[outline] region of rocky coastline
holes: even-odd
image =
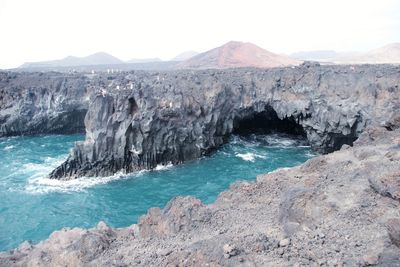
[[[86,132],[86,140],[76,145],[67,160],[50,174],[51,179],[72,179],[84,176],[108,176],[120,171],[127,173],[143,169],[152,169],[158,165],[177,164],[198,158],[216,149],[226,141],[232,133],[246,131],[280,131],[306,136],[313,149],[326,153],[339,149],[344,144],[351,145],[368,125],[380,125],[393,116],[399,108],[399,83],[400,67],[384,65],[342,66],[320,66],[316,64],[304,64],[298,67],[269,69],[242,69],[162,72],[134,72],[114,80],[112,86],[108,86],[93,94],[85,120]]]
[[[268,174],[258,176],[256,182],[239,182],[232,185],[229,190],[221,193],[215,203],[206,206],[193,197],[178,197],[170,201],[164,209],[152,208],[136,224],[126,228],[113,229],[101,222],[93,229],[64,229],[55,232],[46,240],[36,245],[26,242],[16,249],[8,252],[0,253],[0,266],[178,266],[400,266],[400,117],[381,127],[367,127],[352,147],[344,145],[341,150],[314,158],[297,167],[278,170]]]
[[[13,136],[43,134],[72,133],[84,133],[85,129],[84,123],[84,118],[87,112],[89,100],[89,96],[93,88],[87,85],[87,79],[84,75],[53,73],[30,73],[0,72],[0,137]]]
[[[109,175],[121,170],[128,172],[171,162],[175,164],[197,158],[219,147],[231,133],[246,131],[281,131],[305,136],[314,149],[326,153],[296,167],[258,176],[256,182],[237,182],[219,196],[215,203],[207,205],[192,197],[176,197],[163,208],[152,208],[135,224],[129,227],[114,229],[101,222],[93,229],[64,229],[55,232],[47,239],[35,245],[28,242],[11,251],[0,253],[0,266],[281,266],[400,266],[400,67],[384,65],[342,66],[323,66],[304,64],[295,68],[213,70],[157,72],[130,72],[112,76],[72,74],[73,78],[63,78],[58,74],[44,74],[49,85],[38,90],[43,81],[37,81],[37,87],[23,83],[27,74],[18,74],[12,79],[5,74],[1,76],[1,105],[0,122],[1,136],[63,132],[73,119],[78,126],[75,131],[82,131],[82,117],[74,115],[63,121],[58,118],[72,110],[88,110],[85,118],[86,140],[76,145],[66,162],[52,172],[51,177],[58,179],[71,179],[82,176],[100,176]],[[60,121],[55,132],[52,119]],[[27,122],[18,124],[22,117]]]

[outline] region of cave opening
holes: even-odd
[[[266,106],[264,110],[260,112],[255,111],[252,109],[247,109],[242,112],[234,119],[233,124],[233,134],[243,136],[255,135],[278,134],[284,134],[292,137],[295,139],[302,139],[306,140],[307,135],[302,126],[296,121],[294,117],[288,117],[281,119],[278,116],[275,110],[271,106]]]
[[[131,96],[128,100],[128,110],[129,114],[133,115],[138,109],[138,106],[134,98],[132,97]]]

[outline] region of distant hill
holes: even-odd
[[[172,59],[170,60],[173,61],[184,61],[189,59],[199,54],[198,52],[194,51],[186,51],[176,56]]]
[[[69,56],[63,59],[49,61],[35,62],[31,62],[25,63],[18,68],[40,68],[63,67],[83,66],[96,65],[112,65],[125,63],[123,61],[109,54],[103,52],[99,52],[85,57],[79,57]]]
[[[317,50],[313,51],[303,51],[294,53],[289,56],[291,57],[300,60],[322,61],[331,61],[335,59],[338,55],[337,51],[331,50]]]
[[[143,58],[141,59],[139,58],[135,59],[132,59],[127,61],[127,63],[143,63],[158,62],[163,61],[159,58]]]
[[[356,52],[338,52],[331,50],[325,50],[307,51],[297,52],[290,55],[292,57],[297,59],[324,62],[328,62],[338,64],[400,64],[400,43],[394,43],[375,49],[374,49],[364,53]]]
[[[316,61],[327,64],[380,64],[384,63],[393,64],[400,64],[400,43],[393,43],[364,53],[354,52],[337,52],[333,50],[325,50],[305,51],[293,53],[290,57],[285,55],[275,54],[253,44],[249,43],[231,41],[223,45],[200,54],[194,51],[187,51],[180,54],[169,61],[163,61],[157,58],[132,59],[125,62],[109,54],[103,52],[99,52],[85,57],[79,57],[69,56],[63,59],[49,61],[35,62],[27,62],[12,71],[18,71],[22,70],[27,71],[81,71],[85,72],[90,71],[103,71],[108,69],[125,70],[152,70],[189,69],[224,68],[247,67],[255,67],[266,68],[298,65],[303,61]]]
[[[181,62],[178,66],[181,68],[197,69],[218,68],[253,67],[267,68],[297,65],[301,63],[301,61],[287,57],[289,56],[275,54],[250,43],[231,41],[226,44],[208,51],[195,56],[185,61]]]
[[[340,58],[337,61],[337,63],[350,63],[361,64],[365,63],[374,64],[380,64],[384,63],[395,64],[400,64],[400,43],[393,43],[384,46],[355,56]]]

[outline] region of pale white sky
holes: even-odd
[[[167,60],[184,51],[191,50],[202,52],[223,44],[231,40],[252,42],[270,51],[278,53],[289,53],[305,50],[325,49],[363,51],[394,42],[400,42],[400,0],[263,0],[247,0],[243,1],[227,0],[203,0],[199,1],[183,0],[107,0],[0,0],[0,68],[16,67],[25,62],[58,59],[69,55],[84,56],[100,51],[107,52],[121,59],[157,57]]]

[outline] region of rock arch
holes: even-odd
[[[343,144],[351,145],[368,124],[381,124],[383,119],[389,118],[399,105],[396,101],[399,92],[396,86],[398,70],[386,71],[387,74],[376,81],[376,70],[367,66],[361,67],[355,71],[350,72],[342,67],[318,66],[265,70],[247,69],[219,71],[215,70],[173,72],[169,73],[135,73],[125,82],[136,84],[134,88],[111,92],[107,97],[97,96],[90,106],[86,121],[87,138],[85,142],[76,145],[68,160],[50,174],[50,178],[64,178],[71,179],[82,176],[112,175],[118,170],[129,172],[137,170],[154,168],[158,164],[172,163],[176,164],[201,157],[225,143],[231,134],[237,132],[262,130],[267,131],[275,130],[305,136],[312,147],[320,152],[327,153],[341,148]],[[115,112],[107,113],[111,104],[115,107]],[[96,114],[102,114],[100,123]],[[90,158],[94,151],[97,157]]]

